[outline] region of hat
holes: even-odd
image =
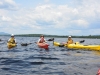
[[[72,36],[67,36],[70,37]]]
[[[11,34],[11,36],[14,36],[14,34]]]

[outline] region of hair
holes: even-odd
[[[42,37],[44,37],[44,35],[39,36]]]

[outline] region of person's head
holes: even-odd
[[[68,36],[68,38],[71,38],[71,36]]]
[[[41,35],[40,38],[44,38],[44,35]]]
[[[14,34],[11,34],[11,37],[14,37]]]
[[[68,39],[71,39],[71,36],[68,36]]]

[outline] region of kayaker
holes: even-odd
[[[73,41],[71,37],[72,36],[68,36],[68,39],[66,44],[72,44],[73,42]]]
[[[39,40],[38,40],[37,44],[39,48],[45,48],[43,49],[48,50],[48,46],[49,46],[46,41],[46,39],[44,39],[44,35],[41,35]]]
[[[73,41],[71,37],[72,36],[68,36],[67,44],[72,44],[73,42]]]
[[[14,34],[11,34],[11,37],[8,41],[8,43],[16,44],[16,39],[14,38]]]
[[[39,41],[38,39],[38,43],[46,43],[46,40],[44,39],[44,35],[41,35]]]

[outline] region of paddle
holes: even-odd
[[[54,41],[54,38],[50,39],[46,40],[48,41]]]
[[[4,40],[0,39],[0,43],[2,41],[7,41],[9,40]]]
[[[81,40],[81,41],[78,42],[81,43],[85,42],[85,40]]]
[[[26,46],[31,44],[33,43],[22,43],[21,46]]]
[[[33,43],[21,43],[21,46],[27,46]],[[50,38],[52,39],[48,39],[47,41],[54,41],[54,38]],[[33,42],[36,43],[38,42]]]

